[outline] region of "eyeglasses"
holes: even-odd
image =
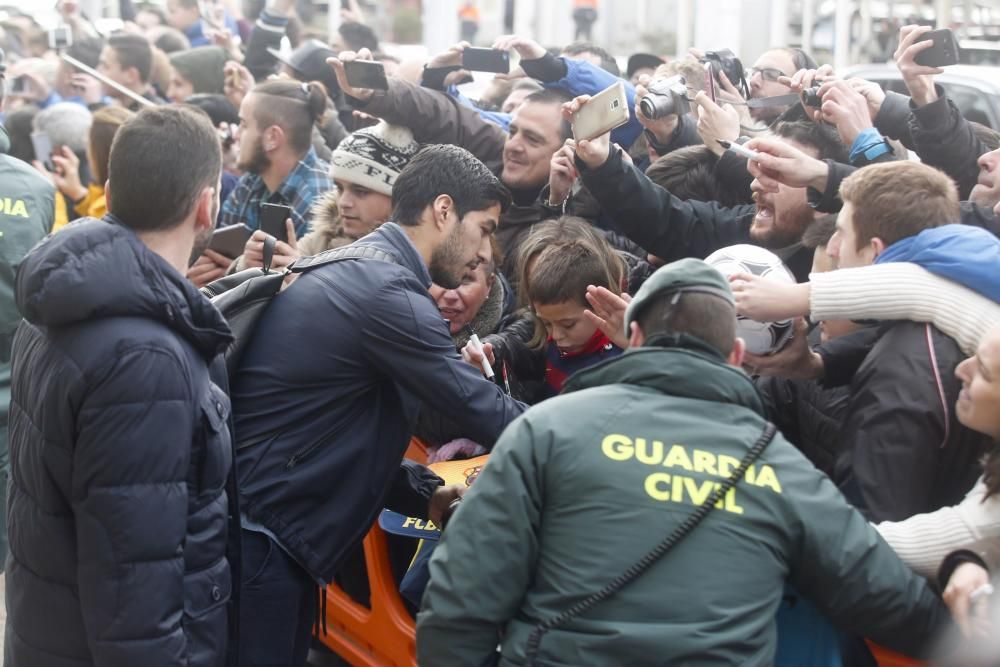
[[[773,68],[757,68],[751,67],[746,72],[748,82],[756,74],[760,74],[764,81],[777,82],[779,77],[785,77],[789,76],[779,69]]]

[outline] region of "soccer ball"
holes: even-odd
[[[726,277],[739,273],[746,273],[793,284],[797,281],[778,256],[762,247],[746,244],[739,244],[716,250],[704,260]],[[778,351],[791,339],[793,331],[793,323],[791,319],[775,322],[758,322],[742,316],[738,316],[737,335],[744,339],[748,352],[758,355],[770,354]]]

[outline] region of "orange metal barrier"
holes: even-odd
[[[925,663],[899,654],[879,646],[868,640],[868,645],[879,666],[880,667],[929,667],[929,663]]]
[[[370,592],[370,608],[356,602],[338,586],[331,584],[326,591],[327,606],[326,610],[327,634],[319,636],[322,643],[352,665],[359,667],[416,667],[415,640],[415,624],[402,602],[390,563],[386,535],[376,522],[364,540],[363,545]],[[404,457],[426,465],[427,446],[417,438],[413,438]]]

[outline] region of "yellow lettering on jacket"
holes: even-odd
[[[16,216],[25,218],[29,218],[25,202],[19,199],[13,199],[9,197],[2,197],[0,200],[0,212],[1,212],[7,215]]]
[[[663,461],[663,467],[679,467],[689,471],[693,471],[693,466],[687,452],[683,446],[675,444],[670,449],[666,457]]]
[[[634,447],[630,438],[624,435],[610,434],[603,439],[602,446],[603,453],[609,458],[616,461],[628,461],[634,454]]]

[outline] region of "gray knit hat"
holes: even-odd
[[[399,174],[421,147],[408,128],[388,124],[383,121],[376,125],[353,132],[344,139],[333,153],[330,160],[330,176],[336,180],[345,180],[391,197],[393,186]]]
[[[182,77],[191,83],[195,94],[203,93],[220,94],[224,92],[224,66],[230,58],[225,50],[216,46],[204,46],[177,52],[170,55],[170,63]]]

